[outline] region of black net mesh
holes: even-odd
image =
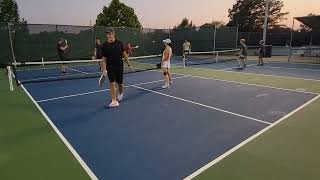
[[[234,27],[222,27],[216,29],[216,37],[215,44],[216,42],[215,48],[216,50],[220,50],[235,49],[237,46],[237,37],[238,29]]]
[[[87,26],[77,26],[55,25],[44,25],[16,24],[12,30],[13,31],[12,36],[15,55],[18,62],[35,61],[39,61],[43,59],[46,61],[52,61],[59,60],[57,52],[57,43],[60,37],[67,41],[69,47],[66,51],[66,58],[70,60],[79,59],[90,59],[93,53],[94,47],[94,34],[92,28]]]
[[[0,46],[0,66],[5,66],[7,64],[12,62],[12,57],[10,41],[9,34],[9,28],[7,23],[0,23],[0,37],[1,41]]]
[[[215,28],[210,26],[209,27],[203,26],[202,27],[198,27],[194,28],[191,29],[191,37],[190,41],[192,44],[192,51],[196,52],[203,51],[213,51],[214,49],[214,34]]]

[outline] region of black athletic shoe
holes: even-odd
[[[66,71],[62,71],[61,70],[60,75],[65,75],[66,73]]]

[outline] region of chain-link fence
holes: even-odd
[[[0,23],[0,37],[1,41],[0,46],[0,66],[2,67],[11,62],[12,62],[12,57],[10,41],[9,30],[8,24],[6,23]]]
[[[67,40],[69,47],[66,52],[67,59],[74,60],[91,59],[95,46],[95,38],[99,37],[103,43],[106,39],[105,34],[105,27],[93,26],[50,25],[42,24],[11,24],[9,27],[7,23],[0,23],[0,36],[1,40],[0,51],[0,60],[1,64],[11,63],[15,56],[16,62],[37,61],[54,61],[59,60],[57,50],[57,44],[60,37]],[[171,38],[173,47],[173,51],[175,55],[182,55],[182,44],[187,40],[191,43],[193,52],[204,52],[216,50],[221,50],[236,49],[239,44],[239,39],[245,38],[247,46],[258,46],[259,42],[263,36],[262,32],[238,32],[237,27],[222,27],[216,28],[213,26],[203,26],[199,27],[182,28],[166,29],[134,28],[115,28],[117,39],[121,40],[124,44],[130,43],[132,47],[140,47],[133,50],[133,56],[140,56],[156,54],[160,54],[163,50],[163,44],[162,39]],[[320,46],[320,31],[313,31],[311,32],[293,32],[292,46],[296,47],[309,45]],[[289,47],[291,39],[291,32],[269,32],[267,35],[267,43],[275,47]],[[277,53],[283,55],[287,54],[287,49],[284,54],[283,48]],[[10,36],[12,40],[12,49],[11,47]]]

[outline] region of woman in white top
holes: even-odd
[[[165,84],[161,87],[164,88],[168,88],[173,84],[170,71],[170,63],[172,56],[171,40],[169,39],[165,39],[167,40],[163,40],[165,47],[165,49],[163,53],[162,60],[162,67],[164,76],[164,80]]]
[[[190,54],[191,50],[191,44],[192,43],[188,42],[188,40],[185,40],[184,44],[183,42],[183,53],[182,51],[184,60],[187,60],[187,55]]]

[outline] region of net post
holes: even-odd
[[[14,66],[16,67],[16,60],[14,52],[12,39],[11,34],[10,23],[8,23],[8,29],[10,44],[12,56],[12,59],[15,64]]]
[[[12,71],[11,66],[7,66],[8,77],[9,83],[9,87],[10,91],[14,91],[13,81],[12,77],[13,79],[12,75]]]
[[[294,30],[295,18],[293,18],[293,21],[291,31],[290,44],[289,49],[290,47],[289,51],[288,60],[289,64],[291,62],[292,54],[292,44],[293,40]]]
[[[217,50],[216,49],[216,40],[217,28],[215,24],[214,29],[214,38],[213,51]]]
[[[235,46],[237,50],[238,46],[238,42],[239,34],[239,29],[237,25],[236,30],[236,43],[235,41],[236,45],[235,43],[236,46]]]
[[[44,66],[44,58],[42,56],[41,60],[42,62],[42,66]]]
[[[265,47],[266,43],[266,39],[268,24],[269,10],[270,0],[266,0],[265,11],[264,23],[263,38],[263,44]]]
[[[219,53],[218,51],[214,52],[216,51],[212,52],[217,55],[216,56],[215,59],[216,63],[218,63]]]

